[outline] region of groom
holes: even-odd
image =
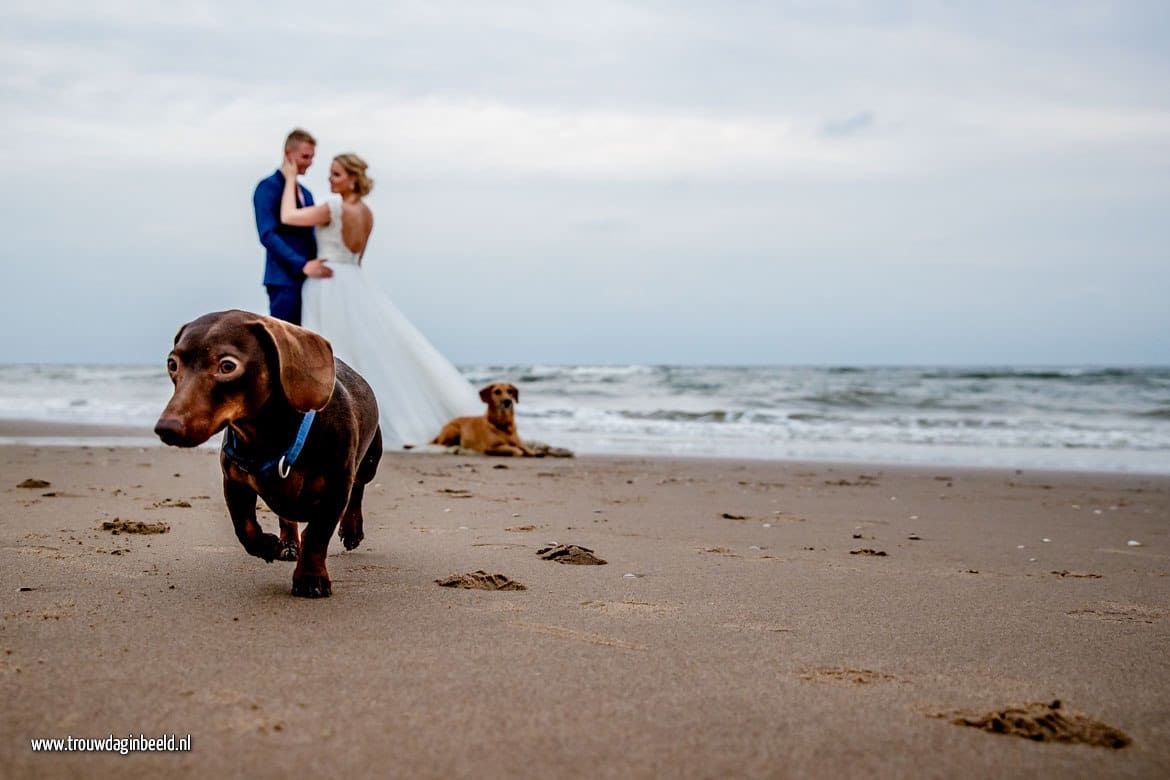
[[[281,223],[280,206],[285,180],[279,168],[275,173],[259,182],[253,196],[255,216],[260,242],[266,249],[266,264],[263,282],[266,287],[269,299],[271,316],[299,325],[301,321],[301,287],[306,276],[325,278],[333,274],[321,259],[316,258],[317,247],[313,228],[288,226]],[[316,141],[307,131],[298,128],[293,130],[286,139],[284,150],[285,159],[296,163],[298,175],[306,173],[314,158]],[[297,206],[312,206],[314,201],[309,190],[297,184]]]

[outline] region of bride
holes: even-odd
[[[322,204],[299,208],[296,201],[296,167],[286,160],[282,168],[285,179],[280,215],[283,224],[316,227],[318,254],[334,272],[331,278],[308,278],[303,285],[302,326],[322,334],[332,345],[335,355],[357,370],[373,388],[379,405],[382,437],[387,450],[428,443],[437,435],[447,421],[455,417],[482,413],[482,403],[473,387],[404,316],[391,300],[364,276],[361,264],[373,226],[373,214],[362,198],[372,190],[373,182],[366,174],[367,164],[355,154],[341,154],[332,159],[329,180],[332,195]]]

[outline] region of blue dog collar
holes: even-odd
[[[315,418],[316,412],[311,410],[303,416],[294,441],[285,453],[274,459],[256,459],[243,457],[239,451],[239,443],[233,430],[229,427],[225,433],[223,451],[226,457],[232,461],[244,472],[253,474],[263,479],[267,479],[274,473],[282,479],[287,478],[302,450]]]

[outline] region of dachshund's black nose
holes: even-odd
[[[509,399],[504,399],[501,403],[501,407],[505,409],[510,409],[512,406],[512,401]]]
[[[163,417],[158,420],[154,429],[154,433],[166,444],[172,446],[184,446],[187,438],[185,427],[182,420],[178,418],[169,417]]]

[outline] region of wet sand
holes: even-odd
[[[172,776],[786,777],[959,776],[1165,777],[1170,765],[1170,477],[654,458],[494,459],[438,455],[387,455],[366,500],[366,541],[353,553],[331,545],[332,598],[312,601],[289,596],[292,564],[251,559],[238,545],[224,506],[216,453],[209,449],[6,446],[0,457],[0,776]],[[190,753],[33,753],[30,738],[191,734]],[[441,587],[435,580],[480,571],[525,589],[487,590]],[[571,565],[537,555],[551,543],[587,548],[605,565]],[[1116,730],[1130,742],[1120,749],[1085,742],[1080,715]],[[1038,736],[1072,735],[1068,743],[992,733],[975,724]],[[1005,711],[1057,700],[1060,708]],[[1055,711],[1071,728],[1046,728]],[[28,478],[48,486],[17,487]]]

